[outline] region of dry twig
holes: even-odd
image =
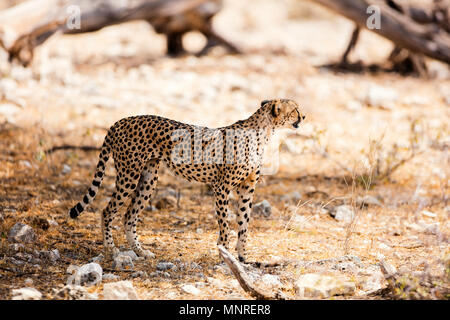
[[[60,150],[73,150],[92,151],[100,151],[101,149],[100,147],[90,146],[81,146],[67,145],[63,145],[61,146],[55,146],[51,148],[44,151],[46,154],[50,154]]]
[[[240,284],[242,288],[252,296],[259,300],[283,300],[286,298],[279,292],[274,294],[267,292],[265,292],[258,288],[254,287],[252,282],[249,278],[246,272],[242,266],[232,254],[222,246],[218,245],[220,255],[229,267]]]

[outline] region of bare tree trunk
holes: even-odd
[[[371,29],[371,30],[392,41],[398,46],[414,53],[418,53],[443,62],[450,64],[450,35],[436,24],[419,24],[411,17],[395,10],[387,5],[382,0],[313,0],[335,11],[353,21],[360,27],[367,28],[367,21],[369,17],[366,9],[371,5],[377,5],[381,10],[381,14],[380,18],[381,26],[379,29]],[[415,19],[419,21],[419,11],[416,9]],[[442,23],[445,23],[445,18],[442,18]]]
[[[182,38],[183,34],[190,31],[199,31],[204,34],[208,41],[207,46],[222,45],[232,52],[237,53],[238,49],[213,31],[212,24],[212,17],[221,10],[223,0],[132,0],[125,2],[114,0],[42,0],[36,1],[30,0],[19,5],[0,12],[0,44],[8,53],[11,60],[16,59],[24,65],[28,65],[32,61],[34,48],[42,43],[57,31],[66,34],[72,34],[96,31],[108,26],[135,20],[144,20],[150,23],[157,32],[165,34],[168,39],[167,43],[168,53],[172,55],[183,53]],[[79,28],[76,24],[76,12],[69,12],[70,8],[79,11]]]

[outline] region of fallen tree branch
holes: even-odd
[[[380,28],[371,29],[371,30],[393,42],[398,46],[406,49],[414,53],[421,54],[440,61],[450,64],[450,36],[444,29],[440,28],[434,24],[420,24],[410,16],[401,13],[390,7],[380,0],[312,0],[327,7],[353,21],[360,27],[368,28],[367,23],[369,16],[367,13],[367,8],[372,5],[376,5],[380,10]]]
[[[247,292],[252,296],[259,300],[284,300],[285,298],[279,293],[274,294],[267,292],[265,292],[258,288],[254,287],[252,282],[249,278],[246,272],[242,266],[234,256],[227,250],[223,246],[219,245],[218,247],[220,255],[231,270],[243,289]]]
[[[212,24],[212,19],[222,8],[222,0],[138,0],[128,1],[106,0],[42,0],[38,1],[30,0],[11,8],[0,11],[0,46],[8,53],[10,61],[16,60],[26,66],[32,62],[35,47],[41,44],[57,32],[64,34],[77,34],[97,31],[105,27],[131,21],[143,20],[152,25],[156,32],[161,33],[167,36],[167,50],[169,55],[178,55],[184,53],[182,42],[182,36],[186,33],[192,31],[198,31],[206,37],[207,43],[200,54],[204,54],[214,46],[223,46],[231,53],[239,53],[239,49],[214,31]],[[73,8],[78,8],[79,14],[79,26],[73,23],[73,16],[68,13]]]
[[[60,146],[55,146],[51,148],[44,151],[46,154],[50,154],[60,150],[73,150],[92,151],[100,151],[101,149],[100,147],[90,146],[84,146],[66,145],[62,145]]]

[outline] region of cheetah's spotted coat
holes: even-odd
[[[259,177],[264,148],[275,129],[286,127],[296,129],[305,116],[300,113],[298,104],[291,100],[263,100],[260,108],[248,119],[239,121],[229,126],[216,129],[194,126],[153,115],[135,116],[121,119],[112,126],[106,136],[100,154],[96,172],[92,184],[81,201],[69,211],[70,217],[75,218],[92,202],[102,181],[109,156],[113,155],[116,172],[116,189],[102,215],[102,226],[104,246],[107,251],[115,254],[119,251],[114,245],[111,227],[113,218],[128,198],[132,199],[125,214],[124,223],[126,237],[133,250],[140,256],[153,257],[153,253],[143,249],[137,239],[136,228],[139,213],[147,204],[155,188],[158,178],[158,170],[162,160],[175,174],[187,179],[209,184],[214,191],[216,215],[219,226],[219,235],[218,244],[228,247],[229,238],[228,213],[228,202],[230,191],[235,189],[239,198],[237,215],[238,231],[237,251],[240,260],[245,261],[246,255],[245,247],[253,195]],[[195,138],[197,134],[201,135],[201,144]],[[192,139],[183,139],[186,135]]]

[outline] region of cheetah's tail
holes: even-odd
[[[109,144],[109,137],[107,136],[102,146],[99,156],[99,160],[95,174],[91,185],[81,201],[76,204],[69,212],[70,217],[74,219],[78,217],[85,209],[94,199],[100,186],[103,179],[107,161],[108,161],[111,150]]]

